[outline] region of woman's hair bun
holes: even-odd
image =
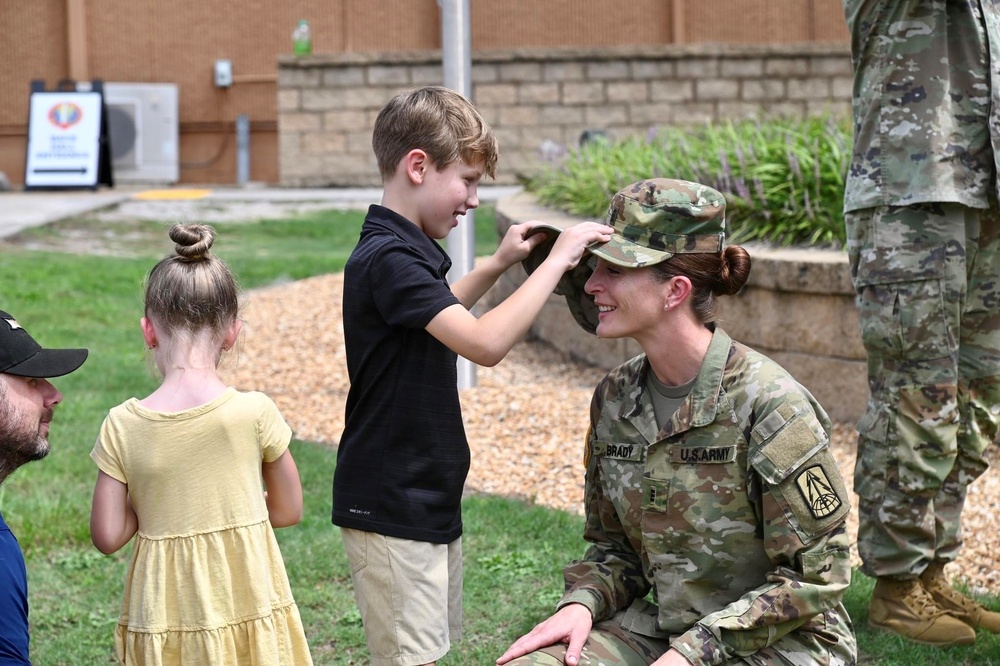
[[[716,293],[720,295],[733,295],[739,292],[746,283],[749,277],[751,262],[749,254],[743,247],[736,245],[725,247],[721,257],[719,289]]]
[[[189,260],[198,260],[207,258],[215,238],[214,229],[210,226],[202,224],[174,224],[169,231],[169,238],[175,242],[175,251],[179,256]]]

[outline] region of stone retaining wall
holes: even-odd
[[[677,45],[604,49],[539,49],[473,53],[472,72],[473,98],[498,135],[501,153],[497,183],[514,184],[519,173],[527,173],[569,146],[576,146],[584,130],[600,130],[612,137],[643,135],[656,126],[702,124],[706,122],[769,115],[800,117],[826,112],[849,113],[853,81],[848,43],[791,45]],[[372,127],[379,108],[399,90],[442,82],[441,52],[319,54],[301,58],[279,56],[278,97],[279,171],[282,186],[372,186],[381,184],[370,145]]]
[[[752,261],[751,277],[741,294],[720,299],[719,322],[732,337],[771,357],[785,368],[816,397],[835,421],[855,423],[863,412],[868,396],[864,350],[860,338],[858,316],[845,253],[835,251],[776,249],[747,245]],[[562,296],[552,295],[529,333],[588,363],[609,369],[642,351],[633,340],[603,340],[585,332],[575,323]],[[509,225],[529,220],[541,220],[564,228],[579,219],[540,206],[531,194],[520,193],[498,202],[496,215],[498,232],[502,237]],[[505,273],[489,297],[493,303],[508,296],[527,276],[518,265]]]

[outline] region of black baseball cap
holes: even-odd
[[[43,349],[12,316],[0,310],[0,373],[24,377],[45,378],[59,377],[73,372],[83,364],[90,352],[86,349]]]

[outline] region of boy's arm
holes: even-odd
[[[428,323],[426,330],[453,351],[478,365],[495,366],[525,334],[563,274],[577,265],[588,245],[609,241],[612,228],[601,224],[585,222],[573,226],[561,233],[548,257],[511,296],[478,319],[463,306],[453,305],[441,311]]]
[[[451,286],[452,293],[457,297],[466,310],[471,309],[486,292],[512,264],[504,266],[497,258],[496,254],[478,261],[472,270]]]
[[[508,268],[527,257],[533,248],[544,240],[544,234],[537,234],[530,237],[525,237],[537,222],[526,222],[509,227],[497,250],[492,256],[480,260],[471,271],[452,285],[451,290],[466,309],[471,309],[486,292]]]

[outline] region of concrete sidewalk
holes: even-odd
[[[130,186],[106,188],[95,191],[65,190],[51,190],[8,192],[0,192],[0,238],[15,234],[25,228],[44,225],[61,219],[115,206],[130,199],[235,202],[328,202],[335,208],[365,208],[370,204],[379,203],[382,188],[321,188],[299,189],[272,187],[229,188],[225,187],[174,187],[158,189]],[[515,186],[483,186],[478,189],[481,201],[495,201],[518,192],[522,188]]]

